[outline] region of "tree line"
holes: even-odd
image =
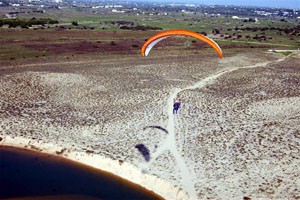
[[[55,20],[48,18],[41,18],[39,19],[33,18],[29,20],[26,20],[17,18],[15,19],[0,19],[0,27],[2,27],[4,25],[8,25],[9,28],[14,28],[20,26],[18,27],[24,28],[28,28],[34,25],[39,25],[43,26],[47,24],[56,24],[60,23],[56,20]]]

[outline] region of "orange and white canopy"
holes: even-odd
[[[218,54],[221,59],[223,55],[222,52],[222,51],[218,44],[212,40],[207,37],[203,35],[192,31],[186,30],[166,30],[168,31],[163,31],[154,35],[147,40],[143,45],[141,51],[142,56],[147,56],[152,48],[159,42],[169,37],[174,36],[188,36],[196,38],[205,42],[211,46]]]

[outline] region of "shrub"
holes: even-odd
[[[207,33],[205,32],[201,32],[202,35],[207,36]]]
[[[72,21],[72,25],[74,26],[78,26],[78,22],[74,21]]]

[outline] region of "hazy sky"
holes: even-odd
[[[300,0],[180,0],[145,0],[144,1],[153,2],[168,2],[187,3],[194,3],[203,4],[228,5],[234,5],[253,6],[273,7],[291,8],[300,9]],[[142,1],[144,0],[138,0],[138,1]]]

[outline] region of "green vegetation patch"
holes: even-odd
[[[286,56],[290,55],[291,54],[293,53],[290,51],[286,51],[288,52],[278,52]]]
[[[43,18],[39,19],[33,18],[29,20],[20,19],[16,18],[18,19],[0,19],[0,27],[2,27],[4,25],[8,25],[9,28],[14,28],[20,26],[22,28],[28,28],[35,25],[39,25],[43,26],[47,24],[56,24],[60,23],[56,20],[55,20],[48,18]]]

